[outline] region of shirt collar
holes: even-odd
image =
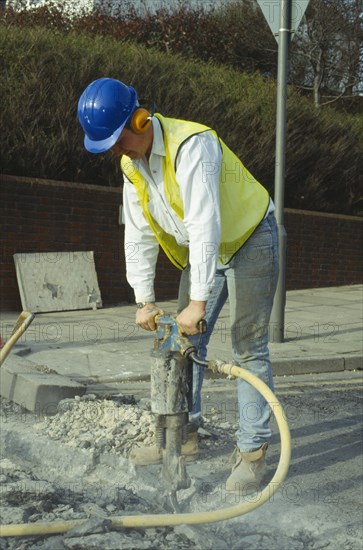
[[[165,158],[166,154],[162,129],[159,121],[156,117],[152,117],[153,131],[153,142],[151,150],[150,157],[153,155],[164,156]],[[148,165],[148,163],[145,156],[140,159],[133,162],[134,166],[139,170],[144,164]]]
[[[156,117],[152,117],[153,131],[153,142],[151,151],[151,155],[154,154],[161,156],[166,156],[166,154],[164,142],[163,135],[160,123],[159,121]]]

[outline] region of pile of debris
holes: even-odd
[[[39,433],[46,435],[51,439],[60,441],[69,447],[86,449],[91,452],[110,453],[128,457],[131,448],[137,445],[155,445],[155,430],[154,417],[150,409],[150,403],[149,399],[142,399],[137,405],[133,398],[119,394],[107,399],[101,399],[93,394],[87,394],[81,397],[61,401],[56,415],[44,418],[42,422],[35,424],[34,428]],[[225,445],[227,441],[230,443],[237,425],[227,422],[218,423],[218,415],[211,410],[211,416],[204,419],[204,428],[200,428],[201,448],[219,447]]]
[[[102,453],[112,453],[127,457],[131,448],[136,444],[150,445],[154,444],[154,423],[152,413],[132,403],[123,403],[122,396],[115,396],[111,399],[99,399],[92,393],[87,395],[61,401],[58,407],[58,413],[35,425],[35,429],[53,439],[62,441],[69,447],[78,447],[92,451],[97,450]]]

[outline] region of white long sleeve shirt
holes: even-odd
[[[219,190],[219,179],[222,161],[222,151],[218,140],[213,133],[208,131],[190,138],[181,147],[177,157],[176,178],[179,185],[184,211],[184,219],[180,220],[170,205],[165,194],[162,166],[162,159],[165,154],[165,148],[159,120],[152,118],[154,135],[151,153],[148,162],[146,157],[134,162],[135,167],[147,181],[149,200],[148,207],[152,216],[165,231],[174,236],[179,244],[189,248],[190,278],[190,299],[204,301],[208,300],[213,284],[217,264],[221,230]],[[123,215],[125,226],[125,247],[127,279],[134,291],[136,302],[146,302],[155,300],[154,286],[155,270],[159,247],[158,242],[144,216],[133,184],[125,178],[124,188]]]

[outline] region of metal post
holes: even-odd
[[[291,36],[291,0],[280,0],[280,18],[278,48],[277,104],[276,125],[275,179],[275,189],[274,200],[276,209],[275,214],[278,226],[279,252],[279,277],[271,317],[269,338],[271,342],[280,343],[284,341],[284,320],[286,296],[286,250],[287,236],[284,224],[284,197],[285,163],[286,135],[286,109],[287,89],[288,67],[288,49]]]

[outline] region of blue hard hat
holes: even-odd
[[[117,80],[109,78],[100,78],[89,84],[80,97],[78,104],[78,118],[85,133],[84,142],[85,147],[89,152],[96,153],[104,152],[111,148],[116,142],[120,134],[134,110],[137,104],[137,94],[134,88],[126,85]]]

